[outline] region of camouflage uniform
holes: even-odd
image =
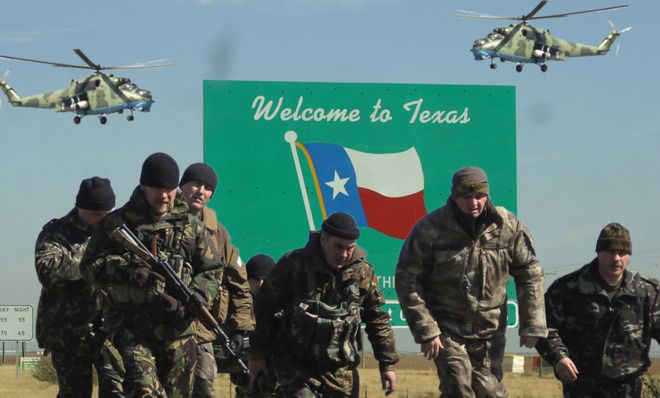
[[[206,207],[202,210],[201,218],[213,239],[219,257],[225,265],[221,283],[222,287],[216,299],[212,304],[211,312],[228,333],[248,332],[254,330],[254,318],[252,308],[252,298],[250,294],[246,270],[240,258],[238,249],[231,244],[231,240],[228,232],[224,226],[218,222],[215,211]],[[213,382],[217,370],[213,344],[215,336],[200,324],[198,324],[198,360],[195,371],[194,398],[211,398],[215,397]]]
[[[506,285],[510,274],[515,279],[519,304],[520,336],[544,337],[547,333],[543,303],[543,275],[532,246],[532,240],[526,228],[512,213],[501,207],[495,208],[489,199],[482,215],[481,227],[469,233],[459,221],[460,211],[450,197],[446,206],[439,208],[418,221],[402,247],[395,274],[395,286],[403,312],[416,342],[420,344],[439,336],[444,347],[436,361],[442,394],[450,397],[507,396],[504,387],[491,372],[488,353],[492,338],[496,336],[500,327],[502,306],[506,301]]]
[[[92,397],[92,365],[96,368],[99,375],[99,396],[104,397],[122,397],[121,376],[105,361],[101,353],[106,334],[101,329],[101,311],[98,294],[92,288],[81,276],[79,265],[93,228],[82,221],[76,207],[64,217],[52,220],[44,226],[36,242],[35,257],[36,270],[42,289],[38,309],[36,328],[36,334],[39,345],[52,353],[52,362],[57,372],[59,388],[58,397]]]
[[[156,253],[158,257],[173,264],[191,290],[211,301],[218,295],[219,281],[222,270],[205,227],[196,217],[188,213],[188,206],[178,190],[172,209],[160,217],[155,215],[147,203],[142,191],[138,185],[126,205],[108,215],[92,238],[80,267],[88,279],[108,292],[105,322],[115,345],[121,354],[126,368],[126,379],[124,385],[128,396],[187,397],[192,393],[193,372],[196,361],[196,329],[189,314],[169,311],[159,297],[160,292],[136,285],[132,279],[132,271],[144,265],[114,239],[111,232],[125,223],[146,246]]]
[[[644,277],[635,271],[625,270],[621,285],[611,300],[607,294],[605,284],[598,272],[598,258],[580,269],[557,280],[550,286],[545,297],[549,336],[537,344],[537,349],[544,359],[554,365],[565,357],[569,357],[575,364],[579,372],[576,384],[564,383],[564,397],[639,397],[641,393],[641,376],[650,366],[649,353],[652,338],[660,343],[660,285],[658,280]]]
[[[349,263],[336,271],[332,271],[323,258],[320,243],[320,232],[311,233],[307,246],[284,255],[266,280],[255,302],[256,329],[252,338],[249,356],[251,360],[274,358],[274,364],[282,395],[286,397],[310,396],[314,390],[313,396],[334,397],[357,396],[359,389],[356,367],[359,363],[358,349],[360,313],[381,371],[392,370],[398,361],[393,334],[388,313],[380,309],[384,302],[373,268],[366,260],[364,251],[357,247]],[[307,307],[310,302],[315,303],[321,308],[323,304],[349,309],[356,308],[357,324],[350,330],[340,329],[343,322],[353,318],[353,314],[319,324],[321,316],[309,315],[315,312]],[[284,327],[274,327],[278,322],[274,316],[280,309],[284,311]],[[334,342],[337,351],[333,351],[328,341]],[[342,340],[343,333],[349,337]],[[308,396],[300,393],[307,390]]]

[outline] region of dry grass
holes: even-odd
[[[408,397],[413,398],[438,397],[437,378],[433,364],[417,356],[403,357],[397,371],[398,383],[397,392],[389,397]],[[30,373],[21,373],[20,378],[16,378],[16,368],[14,364],[0,365],[0,398],[43,398],[56,396],[58,390],[56,385],[36,380]],[[561,397],[561,386],[548,371],[541,377],[534,373],[520,374],[505,374],[504,382],[511,398],[542,398]],[[379,374],[373,359],[367,358],[365,366],[360,368],[361,382],[361,397],[376,398],[385,396],[381,393]],[[216,392],[219,398],[228,398],[234,396],[232,387],[229,382],[227,375],[218,375],[215,382]],[[660,374],[660,361],[656,360],[651,372],[656,375]]]

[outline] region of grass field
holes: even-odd
[[[396,393],[389,397],[405,397],[416,398],[437,397],[437,378],[433,364],[418,356],[404,356],[397,370],[398,386]],[[16,366],[12,364],[0,365],[0,398],[37,398],[56,397],[58,389],[56,385],[36,380],[29,372],[23,372],[17,379]],[[511,398],[541,398],[562,397],[560,384],[548,371],[539,377],[537,371],[529,371],[524,374],[505,373],[504,382]],[[361,397],[375,398],[384,397],[380,389],[380,381],[377,368],[373,359],[367,358],[365,366],[360,368],[361,386]],[[215,385],[218,398],[226,398],[234,396],[232,387],[226,375],[218,375]],[[650,372],[655,375],[660,375],[660,360],[655,360]]]

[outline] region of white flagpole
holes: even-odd
[[[315,231],[316,229],[314,223],[310,205],[306,190],[296,146],[297,134],[294,130],[288,130],[284,135],[284,139],[289,142],[296,170],[307,217],[309,225],[310,231]]]

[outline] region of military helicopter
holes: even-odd
[[[470,18],[500,20],[516,20],[522,22],[504,27],[496,28],[485,37],[474,41],[471,51],[476,60],[490,59],[490,69],[496,69],[498,65],[493,62],[497,57],[503,62],[507,61],[516,63],[516,71],[522,72],[524,63],[538,64],[542,72],[546,72],[548,68],[546,61],[561,61],[568,57],[577,57],[607,54],[613,44],[622,33],[629,31],[631,27],[618,31],[610,19],[612,30],[599,45],[595,46],[577,43],[551,36],[549,30],[535,28],[528,23],[529,20],[559,18],[580,14],[615,10],[627,7],[629,5],[621,5],[552,15],[536,16],[539,11],[547,4],[548,0],[542,0],[528,14],[517,17],[506,17],[475,13],[470,11],[458,10],[451,15],[463,18]]]
[[[103,66],[94,63],[79,49],[74,49],[75,53],[83,60],[86,65],[76,65],[3,55],[0,58],[47,64],[59,67],[89,69],[96,71],[93,75],[77,80],[72,80],[67,88],[25,97],[21,97],[4,79],[0,79],[0,88],[6,95],[10,104],[20,107],[45,108],[55,108],[57,112],[76,112],[73,121],[78,125],[83,117],[89,115],[98,115],[101,124],[106,124],[107,120],[106,115],[112,113],[122,113],[125,109],[131,113],[126,117],[129,122],[134,120],[133,110],[149,112],[154,101],[149,90],[140,88],[128,78],[115,76],[101,72],[102,70],[119,69],[131,69],[165,67],[174,65],[163,60],[151,61],[146,63],[122,66]]]

